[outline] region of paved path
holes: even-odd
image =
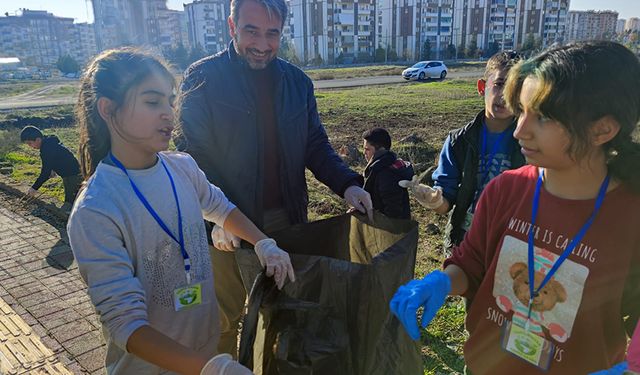
[[[104,374],[104,344],[97,315],[86,293],[86,287],[81,279],[68,243],[64,222],[40,206],[33,204],[21,207],[16,197],[0,190],[0,374]]]

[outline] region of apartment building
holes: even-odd
[[[183,11],[164,9],[158,11],[158,28],[157,47],[161,48],[162,50],[173,49],[181,45],[188,50],[190,47],[187,25],[188,25],[186,13]]]
[[[54,66],[60,56],[70,53],[71,47],[75,42],[73,18],[57,17],[46,11],[33,11],[25,9],[20,15],[0,17],[0,50],[4,57],[18,57],[25,65],[47,67]]]
[[[456,2],[454,13],[455,17],[454,33],[455,45],[469,45],[474,40],[480,49],[489,49],[491,44],[497,43],[500,49],[514,49],[516,44],[516,24],[518,9],[518,1],[514,0],[460,0]]]
[[[613,11],[595,11],[591,10],[587,11],[569,11],[568,42],[590,40],[610,39],[615,35],[618,18],[618,13]]]
[[[640,18],[634,17],[630,17],[626,22],[625,27],[625,31],[640,31]]]
[[[626,21],[625,19],[618,19],[616,25],[616,34],[620,34],[624,33]]]
[[[230,14],[230,2],[223,0],[196,0],[192,3],[184,5],[187,22],[187,31],[189,43],[192,47],[200,48],[208,53],[215,53],[224,49],[228,46],[230,38],[227,19]]]
[[[345,0],[290,0],[291,19],[290,25],[293,42],[297,56],[302,62],[326,63],[333,64],[372,60],[375,50],[376,5],[375,0]]]
[[[99,50],[115,47],[134,42],[137,39],[132,26],[134,16],[130,11],[129,0],[92,0],[92,6],[94,17],[94,25],[97,45]]]
[[[419,27],[417,49],[417,56],[420,56],[423,45],[427,40],[432,51],[432,55],[436,58],[443,58],[443,53],[452,43],[455,47],[453,35],[454,33],[453,21],[455,0],[429,0],[422,3],[422,7],[419,11],[420,16],[418,22]]]
[[[169,10],[166,5],[166,0],[92,0],[96,38],[97,45],[100,50],[125,45],[144,45],[155,47],[160,44],[161,32],[161,21]]]
[[[72,24],[71,33],[72,37],[64,45],[69,55],[75,59],[81,65],[85,64],[98,52],[93,24],[83,23]]]
[[[474,39],[479,48],[486,50],[496,46],[500,49],[518,49],[530,35],[540,39],[543,47],[556,43],[563,43],[566,35],[567,19],[569,0],[457,0],[454,12],[454,39],[457,45],[461,43],[467,45]]]

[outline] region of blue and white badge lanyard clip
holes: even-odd
[[[535,272],[534,247],[534,230],[539,204],[540,193],[544,178],[544,168],[540,170],[533,198],[531,226],[528,237],[528,271],[530,298],[528,308],[527,320],[524,329],[528,331],[532,312],[533,300],[557,271],[563,262],[566,260],[573,250],[580,242],[593,222],[603,202],[611,177],[607,174],[600,187],[593,211],[581,228],[547,273],[538,288],[534,289]]]
[[[161,157],[157,156],[165,171],[170,181],[177,209],[178,223],[178,238],[173,234],[149,203],[132,180],[126,169],[120,161],[111,153],[109,153],[110,158],[115,165],[125,173],[136,195],[141,202],[163,230],[166,233],[178,244],[183,258],[186,277],[187,285],[191,285],[191,265],[190,258],[185,248],[184,241],[181,212],[175,184],[173,178]]]

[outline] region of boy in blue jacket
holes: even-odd
[[[420,202],[427,208],[441,214],[450,212],[449,218],[445,232],[445,253],[450,253],[452,247],[461,243],[471,224],[477,201],[482,191],[489,181],[504,171],[517,168],[525,164],[518,142],[512,137],[516,122],[513,113],[506,107],[503,95],[503,89],[508,71],[521,58],[515,51],[501,51],[491,57],[487,62],[484,77],[477,81],[477,92],[484,97],[485,107],[473,120],[463,127],[450,132],[441,151],[437,168],[432,176],[434,189],[427,200]],[[413,187],[418,182],[415,180],[402,186]]]

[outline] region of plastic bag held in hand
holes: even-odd
[[[411,181],[407,180],[402,180],[398,182],[399,186],[407,189],[412,192],[415,197],[421,205],[429,209],[436,209],[444,203],[442,192],[441,188],[435,188],[419,183],[418,178],[415,174]]]
[[[215,356],[209,360],[201,370],[200,375],[251,375],[254,373],[239,363],[233,360],[231,355],[227,353],[223,353]]]
[[[422,279],[413,280],[406,284],[400,287],[393,297],[390,303],[390,308],[393,314],[398,318],[405,328],[410,337],[416,341],[420,338],[416,314],[419,307],[424,307],[421,324],[423,328],[426,328],[444,302],[451,289],[450,279],[448,275],[440,271],[433,271]]]
[[[211,233],[211,237],[213,246],[220,250],[225,251],[235,251],[235,249],[240,247],[240,238],[226,231],[221,227],[215,224]]]
[[[259,240],[255,245],[255,251],[262,266],[266,268],[266,275],[269,277],[273,276],[278,289],[282,289],[287,277],[293,282],[295,281],[295,277],[289,254],[277,246],[276,241],[270,238]]]
[[[373,207],[371,197],[369,193],[360,187],[355,185],[352,185],[345,190],[344,194],[344,198],[347,203],[362,213],[366,213],[370,221],[373,221]]]

